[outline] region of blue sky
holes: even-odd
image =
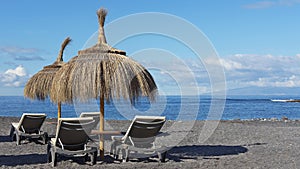
[[[300,0],[280,0],[268,1],[250,0],[246,1],[242,0],[231,1],[225,0],[200,1],[196,0],[187,1],[179,0],[141,0],[119,1],[115,0],[63,1],[54,0],[50,1],[40,1],[36,0],[24,1],[10,0],[12,1],[2,1],[0,7],[0,18],[1,22],[0,33],[0,96],[7,95],[23,95],[23,89],[27,80],[45,66],[53,63],[56,58],[62,41],[69,35],[73,40],[70,45],[66,48],[64,58],[65,62],[77,55],[77,51],[83,48],[86,41],[96,32],[98,27],[96,11],[99,7],[104,7],[109,11],[106,21],[107,25],[119,18],[133,14],[147,12],[158,12],[171,14],[184,19],[195,26],[204,33],[213,45],[218,53],[225,73],[228,91],[246,88],[248,93],[263,94],[262,90],[274,94],[298,94],[300,83],[300,25],[299,21],[300,13]],[[139,36],[127,40],[116,46],[121,49],[127,51],[128,55],[133,55],[137,52],[146,48],[159,48],[180,56],[194,73],[197,83],[183,84],[181,85],[196,85],[202,94],[210,91],[209,76],[197,74],[205,71],[203,65],[195,65],[195,61],[186,55],[193,55],[184,52],[184,47],[178,48],[174,42],[169,44],[160,37],[146,37],[147,42],[141,46]],[[175,94],[178,87],[174,87],[176,83],[172,77],[164,77],[164,72],[153,72],[159,87],[164,93]],[[190,82],[181,70],[182,81]],[[175,63],[164,66],[178,68]],[[243,94],[244,90],[238,90],[239,94]],[[109,43],[111,37],[106,36]]]

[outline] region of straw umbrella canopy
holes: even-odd
[[[114,99],[122,99],[130,100],[132,104],[141,96],[145,96],[149,98],[150,101],[154,101],[157,94],[157,87],[153,78],[151,75],[143,66],[132,59],[126,56],[126,52],[113,48],[107,44],[104,32],[104,24],[107,11],[104,9],[99,9],[97,12],[99,24],[99,28],[98,43],[90,48],[78,51],[78,56],[71,60],[59,70],[54,78],[54,82],[52,85],[51,99],[56,102],[60,101],[70,103],[74,101],[87,102],[91,99],[100,99],[100,124],[99,129],[100,133],[104,131],[104,100],[108,103]],[[101,158],[104,158],[104,140],[101,139],[99,144]]]
[[[30,78],[26,84],[25,88],[24,89],[24,96],[29,98],[32,99],[44,100],[50,95],[50,91],[55,73],[66,63],[64,62],[63,61],[63,54],[64,50],[71,40],[68,36],[61,45],[61,48],[58,55],[56,60],[53,64],[46,66],[41,70]],[[60,118],[61,114],[61,105],[59,101],[58,103],[58,118]]]

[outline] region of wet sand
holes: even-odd
[[[235,168],[274,168],[295,169],[300,168],[300,121],[251,120],[249,121],[233,120],[235,121],[221,121],[216,129],[210,137],[203,142],[199,142],[199,136],[206,121],[197,121],[189,128],[190,122],[176,122],[180,127],[176,128],[173,121],[169,121],[164,125],[163,132],[172,133],[168,135],[162,136],[157,140],[167,140],[175,144],[168,152],[166,162],[161,164],[156,157],[152,158],[149,161],[133,159],[126,163],[113,159],[106,150],[104,162],[98,157],[96,165],[92,166],[88,163],[85,163],[82,158],[61,158],[59,159],[57,168],[126,168],[166,168],[170,169],[177,168],[226,168],[230,169]],[[15,142],[11,142],[9,135],[10,126],[11,122],[17,122],[20,118],[8,117],[0,117],[0,168],[52,168],[47,162],[46,145],[36,142],[31,142],[27,140],[22,141],[21,145],[17,146]],[[125,132],[131,121],[108,121],[106,128]],[[55,134],[56,125],[48,122],[55,122],[57,119],[47,119],[42,128],[51,135]],[[105,143],[105,149],[109,150],[110,145],[109,136]]]

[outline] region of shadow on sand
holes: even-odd
[[[263,143],[255,143],[255,144],[240,146],[236,146],[216,145],[198,145],[184,146],[180,146],[174,147],[169,150],[168,151],[166,159],[168,161],[181,162],[185,160],[196,160],[200,157],[204,159],[219,159],[220,156],[237,155],[243,153],[245,153],[249,150],[243,146],[259,145],[263,145]],[[141,159],[130,159],[130,161],[135,162],[140,162],[144,161],[149,162],[158,162],[157,156],[154,157],[157,159],[147,159],[149,158]],[[106,160],[106,163],[114,163],[115,161],[112,157],[110,160]]]
[[[219,156],[233,155],[237,155],[243,153],[247,153],[248,149],[242,146],[233,146],[215,145],[194,145],[190,146],[181,146],[175,147],[169,150],[167,159],[172,160],[178,162],[182,161],[184,159],[197,159],[200,155],[204,158],[212,158],[210,157],[216,158]]]
[[[12,140],[10,136],[0,136],[0,142],[11,142]]]
[[[40,164],[47,163],[47,155],[45,154],[26,154],[24,155],[0,155],[0,164],[4,166],[12,166],[25,165],[36,164]]]
[[[29,144],[27,143],[33,142],[40,145],[44,145],[41,141],[41,139],[26,139],[26,141],[23,141],[25,139],[22,139],[22,142],[21,144]],[[11,140],[13,139],[9,136],[0,136],[0,142],[16,142]]]
[[[196,160],[200,157],[207,159],[218,159],[219,156],[236,155],[243,153],[247,153],[248,149],[242,146],[235,146],[213,145],[194,145],[192,146],[181,146],[175,147],[169,150],[167,157],[167,161],[171,161],[180,162],[187,159]],[[3,166],[11,166],[26,165],[39,164],[43,164],[47,163],[47,154],[25,154],[23,155],[0,155],[0,164]],[[110,155],[105,157],[104,163],[116,163],[117,161],[112,158]],[[73,161],[79,164],[86,164],[85,162],[79,159],[73,159]],[[66,158],[60,157],[59,161],[68,159]],[[101,161],[98,156],[97,161]],[[8,138],[2,139],[1,141],[5,140]]]

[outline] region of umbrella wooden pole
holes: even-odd
[[[58,119],[61,118],[61,102],[58,102]]]
[[[100,124],[99,128],[100,132],[103,132],[104,130],[104,94],[105,93],[101,92],[100,99]],[[102,135],[104,134],[100,135],[99,147],[100,151],[100,157],[103,161],[104,157],[104,135]]]

